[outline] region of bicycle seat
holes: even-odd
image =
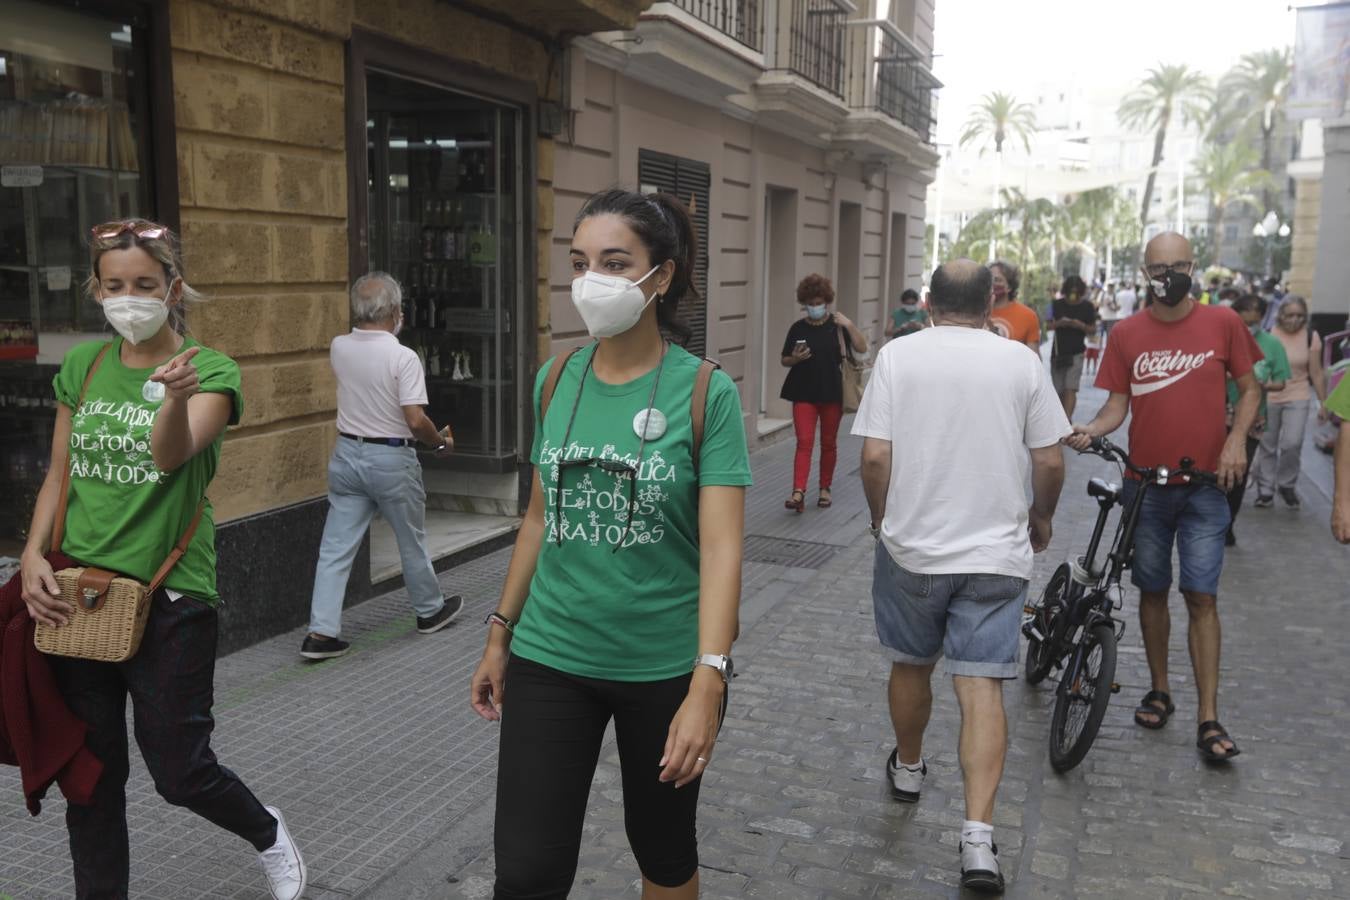
[[[1120,489],[1117,485],[1112,484],[1099,477],[1094,477],[1090,479],[1087,491],[1090,496],[1115,503],[1119,497]]]

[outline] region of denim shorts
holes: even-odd
[[[1205,485],[1153,485],[1146,492],[1137,527],[1131,580],[1141,591],[1162,592],[1170,589],[1172,582],[1172,549],[1175,542],[1180,563],[1180,590],[1217,596],[1225,549],[1224,540],[1232,519],[1226,495],[1216,487]],[[1135,479],[1125,479],[1121,501],[1128,506],[1140,485]]]
[[[873,594],[875,622],[880,641],[889,651],[894,662],[912,665],[930,665],[945,655],[947,673],[953,675],[1007,679],[1016,677],[1021,616],[1028,586],[1027,579],[995,574],[915,574],[898,565],[883,545],[878,541],[874,566]]]

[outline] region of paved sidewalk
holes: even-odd
[[[1245,753],[1225,770],[1204,767],[1194,751],[1194,692],[1185,650],[1184,608],[1174,600],[1173,689],[1179,712],[1165,731],[1134,728],[1128,713],[1149,685],[1132,609],[1117,676],[1123,687],[1085,764],[1066,776],[1054,776],[1045,760],[1051,688],[1007,684],[1011,747],[995,823],[1011,897],[1344,896],[1350,892],[1345,742],[1350,738],[1350,692],[1339,629],[1350,571],[1350,554],[1328,537],[1328,499],[1308,483],[1304,511],[1244,509],[1223,582],[1224,673],[1221,715]],[[779,445],[756,455],[749,505],[744,621],[730,710],[702,795],[700,819],[703,891],[706,897],[828,898],[956,895],[961,796],[955,752],[956,710],[946,678],[936,679],[928,784],[918,805],[897,805],[886,796],[881,769],[892,744],[883,691],[886,665],[876,646],[870,610],[871,545],[857,473],[857,440],[843,440],[833,508],[792,515],[781,508],[790,480],[791,445]],[[491,893],[491,839],[496,730],[467,709],[467,680],[482,646],[481,620],[495,601],[508,550],[442,574],[443,585],[467,596],[461,620],[445,633],[419,637],[401,591],[373,600],[346,613],[356,651],[344,659],[311,666],[297,660],[300,631],[221,659],[217,680],[217,752],[265,801],[282,807],[307,857],[314,898],[488,897]],[[250,848],[156,797],[135,753],[130,793],[135,897],[267,897]],[[32,821],[23,810],[15,770],[0,769],[1,894],[27,900],[72,894],[59,795]],[[634,897],[637,872],[623,834],[617,763],[610,746],[597,774],[575,897]],[[1052,549],[1038,558],[1035,592],[1058,562],[1085,544],[1095,510],[1082,489],[1087,477],[1112,470],[1094,458],[1073,458]],[[1080,420],[1101,402],[1100,392],[1084,391]]]

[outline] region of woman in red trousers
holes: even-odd
[[[789,369],[780,396],[792,402],[796,444],[793,492],[784,507],[799,513],[803,510],[817,423],[820,428],[821,448],[818,507],[831,506],[831,484],[837,457],[837,435],[842,415],[842,381],[843,341],[847,340],[856,354],[866,353],[868,344],[861,331],[843,313],[831,310],[835,297],[831,282],[821,274],[810,274],[797,286],[796,299],[806,313],[789,327],[782,353],[782,365]]]

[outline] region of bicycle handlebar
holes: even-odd
[[[1113,462],[1118,462],[1145,481],[1156,480],[1160,483],[1165,483],[1172,478],[1180,478],[1187,483],[1194,482],[1219,486],[1219,479],[1216,473],[1193,469],[1194,461],[1188,457],[1182,457],[1177,468],[1173,470],[1166,467],[1142,467],[1135,464],[1124,450],[1103,437],[1096,437],[1091,440],[1088,450],[1079,452],[1089,453]]]

